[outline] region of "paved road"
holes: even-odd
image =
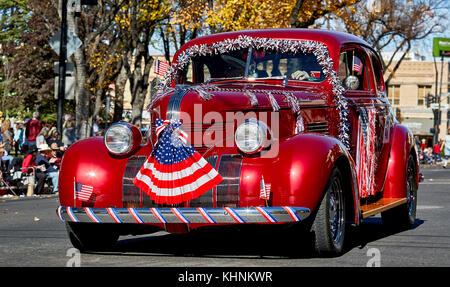
[[[435,167],[422,170],[426,180],[420,185],[417,218],[414,229],[395,233],[387,233],[381,226],[380,217],[368,218],[360,228],[351,232],[352,245],[345,254],[337,258],[314,258],[301,246],[299,234],[281,233],[270,235],[254,232],[205,233],[198,235],[171,235],[164,232],[138,237],[129,236],[120,238],[118,245],[113,251],[106,253],[82,253],[79,258],[80,265],[84,267],[101,266],[137,266],[204,267],[229,267],[234,266],[257,267],[339,266],[363,267],[370,263],[377,263],[381,266],[450,266],[450,189],[450,170]],[[64,225],[57,218],[55,210],[58,205],[58,197],[52,196],[44,198],[0,199],[0,266],[49,266],[64,267],[68,262],[73,263],[75,258],[72,247],[67,237]]]

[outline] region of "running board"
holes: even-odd
[[[376,202],[369,204],[360,206],[360,209],[362,213],[362,218],[366,218],[377,214],[393,208],[400,205],[404,204],[408,201],[407,200],[406,198],[382,198]]]

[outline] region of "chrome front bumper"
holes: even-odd
[[[99,223],[130,223],[135,224],[176,223],[225,224],[285,223],[302,221],[310,215],[310,211],[308,208],[300,207],[283,206],[277,207],[257,207],[235,208],[228,207],[220,208],[110,208],[68,207],[59,206],[57,209],[58,216],[61,221],[72,222]]]

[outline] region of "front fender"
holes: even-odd
[[[124,172],[128,158],[115,157],[110,154],[104,144],[102,137],[91,137],[77,142],[71,146],[65,153],[62,161],[59,179],[59,195],[61,206],[69,206],[110,207],[122,207],[122,182]],[[79,183],[93,187],[93,198],[87,203],[75,199],[74,195],[75,183]],[[142,146],[138,153],[145,153],[146,147]]]
[[[287,139],[280,142],[279,155],[271,166],[267,167],[265,172],[270,178],[273,183],[273,206],[281,206],[285,205],[294,206],[303,206],[308,208],[313,211],[317,207],[321,200],[328,180],[332,170],[336,165],[340,168],[348,187],[347,191],[353,194],[348,196],[353,199],[355,213],[358,218],[359,210],[359,201],[355,168],[354,162],[343,145],[337,139],[332,137],[314,134],[302,134]]]

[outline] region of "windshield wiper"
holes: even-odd
[[[218,82],[225,81],[231,81],[242,80],[245,78],[241,76],[239,77],[230,77],[224,78],[226,77],[220,78],[211,78],[207,79],[206,84]]]

